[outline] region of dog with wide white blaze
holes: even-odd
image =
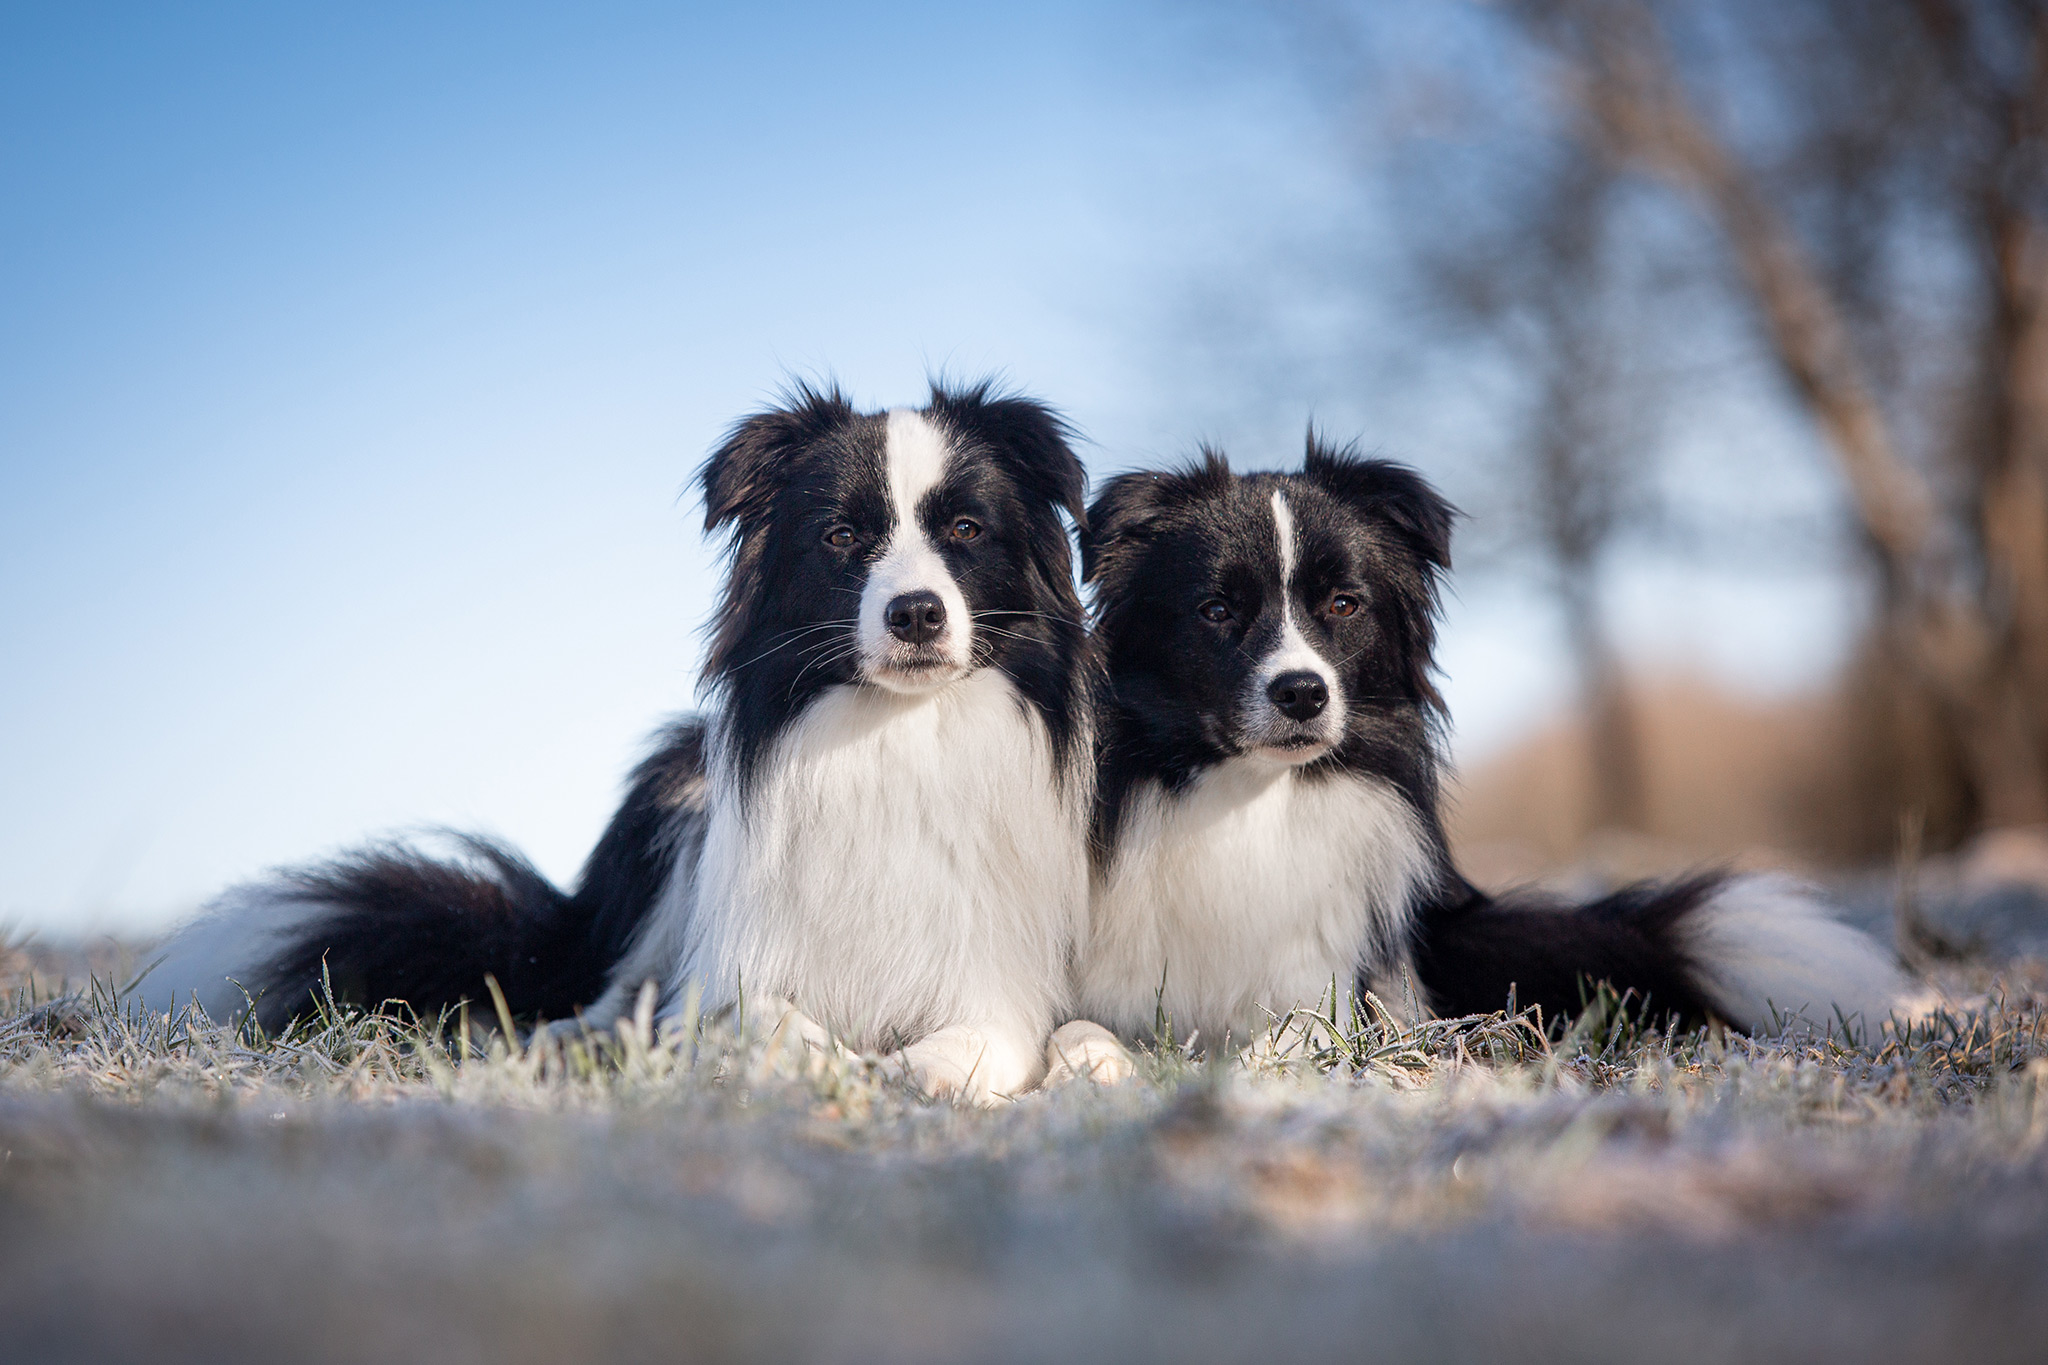
[[[1092,658],[1073,577],[1068,524],[1083,521],[1085,477],[1060,419],[1046,406],[980,388],[934,391],[927,407],[861,414],[837,393],[798,387],[783,405],[740,421],[701,471],[707,531],[728,535],[728,568],[706,664],[709,713],[671,728],[643,764],[572,894],[556,889],[514,853],[485,839],[462,839],[452,861],[389,845],[234,891],[179,937],[140,990],[159,1009],[195,998],[216,1018],[246,1007],[271,1027],[306,1009],[324,990],[365,1006],[400,999],[427,1016],[459,1000],[485,1001],[489,976],[517,1015],[609,1028],[652,982],[666,1012],[694,993],[702,1009],[794,1018],[806,1036],[900,1055],[928,1090],[982,1100],[1026,1090],[1044,1072],[1047,1037],[1065,1015],[1072,950],[1086,910]]]
[[[1150,1036],[1163,1018],[1181,1038],[1223,1048],[1262,1036],[1275,1016],[1354,990],[1450,1016],[1538,1004],[1552,1021],[1579,1012],[1592,982],[1606,981],[1660,1018],[1720,1019],[1751,1031],[1774,1030],[1796,1016],[1831,1024],[1839,1012],[1875,1030],[1901,1000],[1908,985],[1887,951],[1830,917],[1815,898],[1783,878],[1710,874],[1671,884],[1633,886],[1595,903],[1573,906],[1524,892],[1490,898],[1454,869],[1439,817],[1443,702],[1432,680],[1439,583],[1448,566],[1454,510],[1412,469],[1327,446],[1312,433],[1300,472],[1236,475],[1219,452],[1177,471],[1128,473],[1109,482],[1093,503],[1083,541],[1084,576],[1094,585],[1096,636],[1108,674],[1101,713],[1090,925],[1077,961],[1077,1011],[1127,1037]]]

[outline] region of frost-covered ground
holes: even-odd
[[[887,1074],[712,1028],[684,1046],[630,1035],[604,1056],[458,1048],[394,1021],[340,1017],[273,1041],[126,1020],[100,996],[70,994],[17,953],[0,1022],[0,1355],[9,1360],[977,1361],[1382,1359],[1555,1361],[2042,1360],[2048,1352],[2048,977],[2035,968],[1951,969],[1947,986],[1978,1006],[1869,1043],[1658,1036],[1597,1015],[1561,1044],[1501,1016],[1405,1029],[1379,1017],[1297,1027],[1295,1056],[1279,1064],[1210,1066],[1155,1053],[1138,1081],[1108,1091],[1082,1085],[985,1113],[923,1103]]]

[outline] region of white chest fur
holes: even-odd
[[[1128,1036],[1149,1034],[1161,1004],[1182,1039],[1199,1029],[1203,1042],[1246,1041],[1264,1031],[1267,1014],[1320,1000],[1333,984],[1348,992],[1358,970],[1386,970],[1403,942],[1413,888],[1429,873],[1430,855],[1410,808],[1383,782],[1351,777],[1304,779],[1297,770],[1256,757],[1221,764],[1177,796],[1149,783],[1135,794],[1119,832],[1117,851],[1093,891],[1089,935],[1077,971],[1080,1012]]]
[[[807,708],[767,755],[744,799],[720,762],[677,978],[699,982],[709,1009],[731,1004],[739,994],[786,997],[858,1045],[889,1049],[939,1028],[966,1024],[1043,1040],[1065,1002],[1067,960],[1085,912],[1087,879],[1083,803],[1056,778],[1052,746],[1041,721],[999,672],[987,668],[933,694],[913,698],[863,686],[833,689]]]

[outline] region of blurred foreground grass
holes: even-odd
[[[123,1015],[100,985],[50,978],[56,964],[15,953],[0,1015],[0,1353],[10,1360],[1033,1360],[1302,1358],[1728,1361],[1761,1359],[2038,1360],[2048,1354],[2048,978],[2037,968],[1953,969],[1944,984],[1967,1007],[1874,1039],[1657,1034],[1605,1002],[1560,1043],[1507,1015],[1406,1026],[1384,1016],[1290,1019],[1263,1060],[1213,1064],[1155,1048],[1136,1081],[1110,1090],[1080,1084],[984,1113],[925,1102],[880,1066],[795,1052],[780,1039],[711,1026],[664,1040],[630,1028],[604,1048],[549,1052],[358,1013],[318,1019],[278,1039]]]

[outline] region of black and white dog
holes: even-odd
[[[141,989],[159,1009],[193,997],[220,1018],[254,1000],[258,1018],[272,1026],[304,1010],[324,985],[362,1005],[403,999],[426,1015],[460,999],[483,1001],[487,973],[499,981],[514,1013],[609,1026],[652,980],[672,1010],[693,982],[707,1011],[741,1004],[756,1017],[793,1006],[858,1047],[902,1052],[927,1089],[983,1099],[1027,1089],[1042,1073],[1047,1036],[1064,1015],[1070,958],[1085,915],[1092,671],[1065,521],[1084,519],[1084,473],[1054,412],[983,388],[934,392],[925,409],[859,414],[838,393],[799,388],[785,405],[739,422],[701,471],[707,530],[729,533],[729,565],[705,674],[714,702],[707,719],[674,727],[643,765],[572,895],[560,892],[512,852],[472,839],[452,862],[389,846],[236,891],[178,939]]]
[[[1077,964],[1078,1011],[1128,1037],[1150,1034],[1162,1011],[1177,1033],[1217,1044],[1259,1037],[1272,1017],[1341,989],[1376,987],[1389,1000],[1419,979],[1419,1005],[1448,1016],[1538,1004],[1552,1020],[1578,1012],[1589,979],[1636,991],[1653,1014],[1722,1018],[1751,1031],[1799,1013],[1830,1022],[1836,1006],[1876,1027],[1906,987],[1890,956],[1783,879],[1707,876],[1671,886],[1638,886],[1586,907],[1483,895],[1454,870],[1438,816],[1442,701],[1432,682],[1439,576],[1448,568],[1453,509],[1409,468],[1329,448],[1312,435],[1300,474],[1234,475],[1220,453],[1178,472],[1126,474],[1110,482],[1091,506],[1083,556],[1109,679],[1101,721],[1091,926]]]

